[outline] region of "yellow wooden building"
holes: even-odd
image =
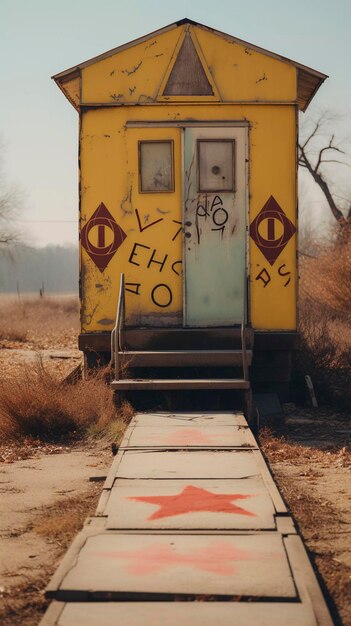
[[[271,383],[278,387],[290,379],[290,356],[296,336],[297,314],[297,152],[298,110],[305,110],[326,76],[299,63],[203,25],[184,19],[53,76],[57,84],[79,113],[80,207],[80,264],[81,328],[79,344],[91,364],[97,354],[109,360],[111,331],[115,326],[121,275],[124,279],[117,333],[117,349],[139,351],[168,350],[168,365],[184,364],[170,352],[208,349],[222,353],[231,347],[230,330],[244,325],[254,337],[254,356],[252,376],[257,385]],[[228,365],[229,361],[211,356],[202,365]],[[156,360],[145,356],[140,365],[156,365]]]

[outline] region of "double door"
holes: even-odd
[[[154,326],[162,318],[162,325],[173,324],[189,327],[220,327],[240,323],[243,317],[246,273],[247,159],[247,128],[243,126],[188,126],[181,128],[141,128],[130,130],[132,140],[131,145],[138,146],[138,184],[134,178],[131,201],[139,232],[144,237],[143,242],[138,240],[129,261],[134,265],[144,266],[145,293],[143,299],[143,322],[149,319]],[[137,268],[127,266],[130,271]]]

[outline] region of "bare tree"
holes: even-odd
[[[324,195],[332,214],[336,221],[339,227],[339,241],[348,239],[351,232],[351,193],[349,198],[342,198],[340,203],[341,196],[335,192],[333,181],[330,179],[333,173],[331,170],[331,164],[339,165],[350,167],[345,151],[340,143],[335,138],[335,134],[330,131],[330,127],[332,118],[325,114],[319,117],[316,122],[310,121],[307,125],[307,133],[305,127],[304,138],[299,140],[299,155],[298,159],[299,165],[307,170]]]
[[[9,190],[0,191],[0,244],[1,246],[13,244],[19,241],[19,234],[16,228],[13,224],[13,220],[19,206],[18,193],[13,189],[7,189]]]
[[[4,143],[0,140],[0,214],[0,246],[5,247],[18,242],[20,238],[18,230],[16,227],[15,221],[21,206],[21,193],[15,186],[11,186],[5,179],[3,163]]]

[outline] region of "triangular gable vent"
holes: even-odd
[[[214,93],[189,32],[185,32],[185,36],[163,92],[162,96],[214,96]]]

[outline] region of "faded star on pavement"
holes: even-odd
[[[211,541],[207,546],[197,549],[192,552],[180,552],[176,550],[172,546],[155,544],[135,551],[121,551],[101,552],[93,553],[97,556],[114,560],[127,560],[126,568],[129,573],[135,575],[146,575],[177,566],[187,566],[195,569],[225,576],[233,575],[238,570],[238,562],[253,561],[259,561],[267,555],[247,550],[223,541]],[[277,553],[276,558],[282,558]]]
[[[152,435],[144,438],[156,444],[177,445],[215,445],[217,440],[221,438],[221,434],[210,435],[199,429],[193,427],[183,428],[176,427],[172,433],[166,433],[166,436]]]
[[[253,497],[252,495],[242,494],[219,494],[213,493],[205,489],[189,485],[187,485],[180,494],[169,496],[146,496],[130,497],[127,499],[157,505],[161,507],[146,519],[152,520],[196,512],[212,512],[236,514],[250,516],[256,516],[255,514],[233,503],[236,500],[241,500]]]

